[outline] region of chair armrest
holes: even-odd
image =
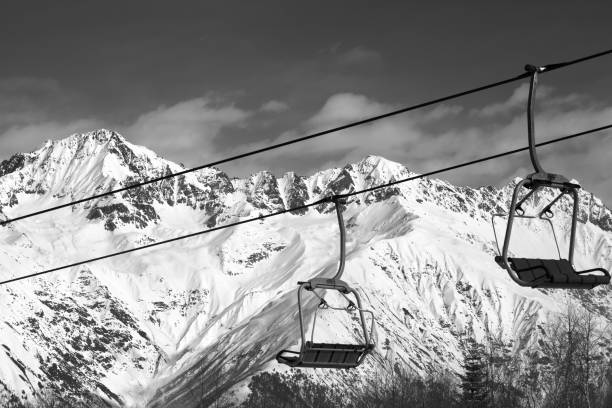
[[[281,350],[281,351],[277,353],[275,358],[278,363],[286,364],[292,366],[294,366],[301,361],[300,356],[300,352],[291,350]],[[284,356],[284,354],[293,354],[297,355],[297,358],[293,357]]]
[[[605,276],[610,277],[610,274],[606,269],[602,268],[592,268],[594,269],[584,270],[585,271],[576,272],[577,275],[579,275],[591,272],[602,272],[604,277]]]

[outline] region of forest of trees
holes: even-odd
[[[245,400],[239,404],[232,402],[235,396],[225,395],[213,402],[207,383],[192,392],[200,407],[227,408],[333,408],[339,407],[358,408],[460,408],[612,408],[612,345],[603,334],[611,328],[601,326],[593,314],[568,305],[566,310],[555,321],[537,329],[547,333],[532,350],[528,350],[519,357],[513,351],[513,346],[493,337],[480,342],[468,337],[461,340],[463,352],[463,373],[459,376],[449,374],[435,378],[424,379],[397,365],[387,371],[378,372],[375,378],[365,378],[358,384],[343,385],[332,382],[328,384],[321,382],[322,373],[313,379],[311,371],[295,369],[284,373],[264,372],[252,377],[248,385],[249,393]],[[0,406],[23,408],[33,407],[104,406],[90,403],[77,404],[48,395],[36,404],[26,403],[16,396],[1,392],[6,386],[0,382]],[[221,387],[219,382],[214,388]]]
[[[512,353],[512,346],[495,339],[489,339],[482,344],[468,338],[464,340],[464,373],[458,378],[454,377],[421,379],[396,366],[391,373],[367,380],[365,386],[349,390],[339,386],[330,386],[314,381],[301,370],[292,370],[289,374],[265,373],[252,377],[249,385],[250,395],[238,408],[342,407],[363,408],[436,407],[445,408],[464,407],[475,408],[504,407],[545,408],[612,408],[612,347],[602,333],[609,328],[598,325],[593,314],[568,306],[566,312],[545,328],[547,342],[540,341],[536,351],[528,352],[520,358]]]

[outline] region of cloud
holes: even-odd
[[[46,95],[57,91],[53,82],[22,80],[8,83],[0,83],[0,98],[12,94],[15,101],[19,100],[20,90],[31,89],[20,94],[27,102],[22,110],[14,110],[11,115],[0,115],[9,124],[0,129],[0,149],[6,157],[13,152],[32,150],[46,139],[55,139],[101,127],[117,129],[133,142],[147,146],[170,159],[191,165],[252,150],[391,111],[398,106],[354,93],[338,93],[327,98],[320,107],[298,125],[275,137],[264,134],[255,139],[235,136],[248,125],[255,130],[265,116],[239,108],[231,103],[208,96],[188,100],[140,114],[129,124],[120,127],[94,119],[48,120],[46,112],[28,108],[35,92],[47,89]],[[317,169],[356,161],[369,154],[375,154],[403,163],[416,172],[425,172],[526,145],[526,120],[523,107],[527,90],[524,85],[517,88],[506,99],[466,113],[461,105],[438,105],[433,108],[394,116],[387,119],[348,129],[235,162],[223,168],[232,176],[243,176],[265,168],[278,173],[293,170],[307,175]],[[547,170],[578,179],[608,203],[612,203],[612,187],[608,156],[612,148],[612,135],[594,135],[540,149],[541,161]],[[584,95],[551,95],[552,89],[543,89],[547,99],[540,102],[536,122],[537,140],[541,141],[608,124],[612,115],[612,107],[595,103]],[[440,176],[458,184],[481,185],[507,182],[511,177],[531,170],[527,153],[484,163]],[[281,111],[286,105],[278,101],[268,101],[260,107],[259,112]]]
[[[461,113],[465,109],[461,106],[455,105],[450,105],[440,104],[431,109],[430,110],[420,114],[421,120],[426,121],[435,121],[455,116]]]
[[[368,125],[348,129],[318,138],[286,148],[276,150],[244,160],[225,167],[227,171],[233,174],[244,175],[263,169],[279,170],[283,171],[309,169],[309,171],[339,157],[341,161],[346,162],[359,159],[368,154],[378,154],[391,158],[397,158],[394,152],[404,151],[409,144],[417,140],[420,134],[413,120],[409,117],[402,115]],[[230,154],[257,149],[273,144],[279,143],[340,125],[388,112],[394,109],[394,105],[378,102],[363,95],[349,93],[341,93],[330,96],[320,109],[294,129],[284,132],[278,138],[240,146],[235,151],[225,154]]]
[[[276,113],[285,111],[289,109],[289,106],[285,103],[281,101],[274,100],[270,100],[262,105],[259,109],[260,111],[265,112]]]
[[[251,112],[240,109],[232,105],[220,106],[210,98],[200,97],[175,104],[171,106],[162,106],[152,111],[140,115],[132,124],[120,130],[130,140],[148,147],[174,160],[189,162],[205,160],[215,156],[214,140],[220,136],[223,129],[243,125],[245,120],[251,116]]]
[[[332,52],[337,53],[336,57],[336,61],[340,64],[345,65],[357,65],[378,63],[382,63],[382,57],[380,53],[371,49],[361,46],[357,46],[348,50],[344,52],[338,53],[338,46],[332,48]]]
[[[431,109],[408,114],[402,114],[378,121],[326,135],[294,146],[269,152],[264,155],[242,160],[227,167],[227,171],[233,174],[246,175],[261,169],[279,169],[283,171],[322,168],[333,162],[339,165],[358,160],[369,154],[375,154],[413,166],[413,170],[418,171],[431,161],[438,164],[470,144],[470,139],[479,144],[482,133],[479,129],[468,129],[459,137],[452,132],[441,134],[433,134],[424,129],[427,125],[440,120],[456,117],[463,111],[463,107],[456,105],[439,105]],[[318,110],[294,129],[285,132],[275,139],[241,146],[229,154],[257,149],[349,123],[390,112],[398,108],[392,104],[380,102],[359,94],[351,93],[339,93],[329,97]],[[446,157],[439,162],[432,159],[432,152]]]
[[[310,173],[313,168],[324,168],[331,165],[340,166],[360,159],[369,154],[375,154],[403,163],[416,172],[426,172],[527,145],[525,112],[516,112],[499,117],[491,117],[485,122],[481,119],[461,125],[462,120],[452,121],[444,130],[431,130],[429,124],[444,118],[455,118],[463,111],[462,107],[441,105],[431,110],[407,115],[400,115],[366,125],[337,132],[294,146],[270,152],[265,155],[234,164],[229,172],[242,175],[262,169],[281,171],[295,170]],[[606,156],[612,149],[612,136],[595,135],[538,149],[542,163],[547,170],[578,179],[612,204],[612,181],[609,177],[610,170]],[[285,132],[277,139],[248,146],[241,146],[241,150],[255,149],[393,110],[393,105],[373,100],[363,95],[343,93],[329,97],[319,110],[295,129]],[[537,140],[541,141],[574,133],[609,123],[612,116],[612,108],[593,105],[580,109],[564,104],[542,104],[536,119]],[[523,176],[532,170],[527,153],[521,153],[439,175],[457,184],[474,186],[505,183],[516,175]],[[513,97],[498,104],[519,105],[521,90],[513,92]],[[560,96],[559,100],[568,99],[573,102],[575,97]],[[474,118],[468,114],[467,119]]]
[[[101,122],[95,119],[87,118],[73,118],[61,119],[56,111],[76,96],[71,92],[62,88],[57,80],[47,78],[27,77],[10,77],[0,79],[0,150],[4,159],[15,153],[31,151],[40,147],[45,140],[63,138],[72,134],[91,130],[102,126]]]
[[[62,88],[57,81],[42,78],[15,77],[0,80],[0,150],[5,158],[16,152],[31,151],[40,147],[45,140],[64,138],[74,133],[86,132],[102,127],[121,131],[130,141],[147,146],[175,161],[183,161],[189,164],[199,163],[215,155],[216,150],[215,144],[222,135],[222,131],[234,127],[241,126],[251,113],[224,102],[217,97],[210,96],[192,99],[169,106],[161,106],[154,110],[140,114],[130,124],[121,125],[100,119],[57,114],[53,109],[56,105],[70,100],[71,92]],[[268,104],[267,108],[281,109],[280,102]]]
[[[369,154],[376,154],[396,160],[404,156],[406,151],[414,149],[413,145],[419,145],[423,139],[431,137],[422,127],[433,121],[455,116],[462,111],[462,107],[450,105],[441,105],[420,114],[401,114],[367,124],[343,130],[320,139],[309,146],[300,148],[299,155],[305,157],[309,154],[313,156],[320,155],[329,155],[335,152],[342,156],[341,160],[346,161],[357,160]],[[302,124],[299,130],[292,133],[293,137],[335,127],[390,112],[398,109],[396,105],[376,101],[365,96],[351,93],[341,93],[330,96],[320,109]]]
[[[517,108],[524,108],[527,102],[529,91],[529,84],[524,83],[515,89],[510,97],[504,101],[491,104],[481,108],[472,110],[471,114],[484,117],[489,117],[502,114],[507,114],[512,112]],[[537,97],[546,97],[551,93],[552,88],[540,85],[537,89]]]
[[[382,114],[393,109],[391,105],[381,103],[371,100],[364,96],[351,93],[339,93],[328,98],[319,112],[306,121],[307,126],[312,127],[328,127],[364,119],[368,117]]]
[[[529,90],[529,84],[523,83],[515,89],[511,95],[504,101],[490,104],[483,107],[471,110],[470,114],[480,117],[489,118],[500,115],[504,115],[508,116],[514,114],[519,109],[523,110],[526,109]],[[557,109],[571,106],[575,107],[585,102],[588,98],[584,95],[574,94],[575,93],[559,96],[553,95],[555,91],[553,87],[538,84],[536,105],[550,109]]]
[[[405,153],[404,163],[417,166],[419,172],[429,171],[527,145],[526,119],[522,113],[512,117],[510,121],[500,121],[490,124],[486,132],[482,126],[475,126],[462,129],[451,129],[445,133],[426,136],[416,145]],[[538,148],[541,163],[546,170],[580,180],[585,186],[596,189],[594,193],[604,198],[608,203],[612,203],[612,181],[609,177],[610,167],[605,157],[612,148],[612,137],[600,132],[577,139],[549,146]],[[612,107],[603,107],[560,111],[556,109],[542,109],[536,119],[536,137],[538,142],[568,135],[610,123],[612,116]],[[528,153],[524,152],[510,156],[486,162],[457,171],[447,173],[440,176],[456,183],[476,186],[482,185],[506,183],[512,176],[523,176],[532,171]]]
[[[15,153],[32,151],[36,148],[39,148],[41,143],[46,140],[51,140],[64,138],[72,134],[85,132],[94,129],[102,127],[102,123],[94,119],[80,119],[75,121],[61,122],[50,121],[25,125],[14,126],[4,131],[0,136],[0,149],[3,154],[1,159],[4,159]]]

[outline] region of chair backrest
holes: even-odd
[[[333,366],[344,367],[356,367],[362,362],[365,355],[371,351],[372,347],[367,345],[347,344],[319,343],[306,342],[301,357],[303,363],[308,364],[319,365],[327,367]]]

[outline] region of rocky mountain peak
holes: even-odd
[[[55,144],[79,146],[84,146],[89,144],[100,145],[104,145],[112,142],[117,143],[127,143],[127,140],[122,135],[115,131],[103,128],[83,133],[75,133],[66,138],[53,141],[47,141],[47,145],[50,144],[55,145]]]
[[[113,405],[164,407],[194,407],[201,404],[191,391],[225,393],[259,371],[275,368],[273,357],[281,348],[296,347],[300,329],[296,323],[295,282],[334,273],[337,263],[338,226],[331,206],[320,206],[135,252],[1,288],[0,305],[5,311],[5,324],[0,326],[0,397],[17,395],[29,402],[49,392],[67,406],[91,402],[82,398],[99,398]],[[585,294],[540,291],[517,287],[494,262],[495,246],[490,214],[505,211],[514,186],[472,188],[457,186],[442,180],[425,178],[352,197],[344,208],[348,237],[345,280],[358,289],[377,319],[377,349],[358,374],[369,379],[384,365],[409,367],[414,373],[424,375],[449,370],[461,373],[460,336],[500,336],[518,354],[547,336],[538,327],[570,297],[611,323],[612,290],[604,287]],[[282,209],[298,207],[328,195],[359,190],[414,175],[404,166],[377,156],[369,156],[358,162],[304,176],[289,172],[279,178],[267,170],[233,181],[222,171],[211,168],[131,190],[47,216],[0,229],[0,278],[6,279],[43,269],[171,238]],[[145,148],[130,143],[114,131],[100,130],[48,143],[36,152],[16,155],[0,164],[0,212],[9,217],[183,169]],[[583,190],[576,261],[585,266],[612,267],[612,216],[605,203]],[[342,319],[320,316],[321,334],[349,343],[355,340],[355,323],[349,314]],[[539,225],[516,227],[516,243],[520,250],[538,250],[553,236]],[[555,226],[564,245],[569,199],[559,201]],[[325,381],[358,383],[360,376],[329,374]],[[303,310],[309,323],[318,302],[307,301]],[[542,204],[534,199],[525,205],[531,209]]]

